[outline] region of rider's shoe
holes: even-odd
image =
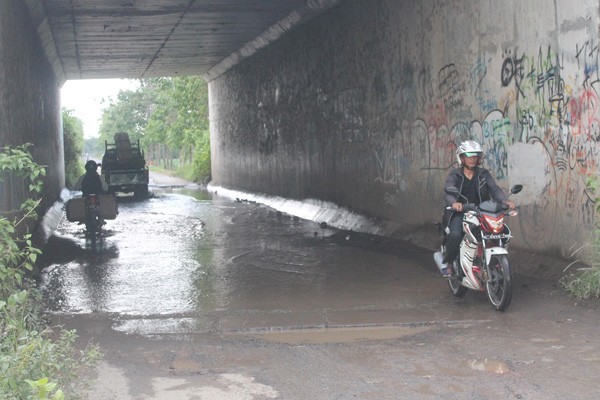
[[[454,272],[454,270],[452,266],[451,265],[447,265],[446,267],[441,270],[443,271],[441,271],[444,278],[450,278],[453,276]]]

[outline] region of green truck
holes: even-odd
[[[108,185],[110,193],[114,194],[118,192],[123,193],[132,193],[137,197],[148,197],[149,172],[145,160],[143,150],[140,149],[139,138],[137,143],[131,143],[127,133],[122,132],[115,134],[115,142],[111,144],[105,141],[105,152],[102,159],[101,170],[104,179]]]

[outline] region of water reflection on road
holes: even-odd
[[[432,270],[399,258],[397,246],[392,252],[372,252],[359,247],[338,245],[365,240],[358,234],[337,232],[310,221],[302,220],[254,203],[228,200],[202,190],[175,189],[158,191],[152,198],[141,201],[126,198],[120,199],[118,219],[108,222],[104,242],[97,254],[86,247],[81,226],[66,222],[60,226],[58,234],[62,240],[52,251],[66,253],[66,248],[76,248],[70,259],[52,263],[44,272],[43,283],[50,310],[55,313],[105,313],[119,316],[121,323],[117,329],[149,333],[173,333],[197,330],[225,329],[236,330],[274,324],[273,315],[279,325],[320,326],[327,324],[359,324],[352,314],[365,310],[383,310],[412,309],[411,305],[435,301],[441,291],[439,285],[427,291],[418,282],[431,278]],[[377,324],[380,318],[366,322]],[[294,318],[285,316],[294,312]],[[380,316],[388,322],[388,316]]]
[[[434,265],[431,252],[387,238],[331,229],[316,222],[295,218],[258,204],[231,200],[201,191],[182,189],[164,190],[145,200],[121,199],[118,219],[108,222],[104,242],[97,254],[86,245],[81,226],[64,222],[43,253],[49,265],[44,271],[42,285],[54,322],[64,323],[89,339],[98,337],[109,360],[104,372],[116,371],[101,378],[91,397],[98,399],[130,398],[119,393],[142,393],[148,398],[175,398],[173,388],[185,388],[191,394],[177,398],[195,398],[208,391],[227,374],[274,387],[285,398],[323,398],[323,387],[328,387],[329,398],[398,398],[399,393],[408,398],[597,398],[600,352],[597,309],[576,306],[551,285],[516,274],[512,306],[505,314],[492,310],[484,293],[471,291],[463,299],[454,298]],[[127,382],[108,389],[105,382],[117,382],[127,375]],[[163,397],[147,394],[151,384]]]

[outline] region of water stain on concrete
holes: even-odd
[[[408,326],[396,327],[392,326],[390,327],[363,327],[341,328],[305,329],[281,330],[277,331],[267,331],[248,333],[230,333],[226,335],[232,338],[247,337],[266,341],[290,344],[300,344],[348,343],[360,341],[398,339],[423,333],[432,330],[435,326]]]

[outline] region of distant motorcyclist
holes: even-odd
[[[461,196],[455,196],[444,192],[444,198],[446,206],[451,208],[451,210],[446,209],[443,218],[443,224],[448,234],[446,240],[446,252],[442,261],[445,266],[442,271],[444,277],[449,278],[454,274],[453,263],[458,255],[460,243],[462,239],[463,203],[472,203],[476,205],[491,199],[498,202],[503,202],[511,209],[515,209],[515,204],[506,200],[506,196],[502,190],[496,183],[489,171],[480,167],[483,151],[480,144],[472,140],[468,140],[461,143],[456,152],[460,167],[450,172],[447,177],[444,188],[455,187],[459,189]]]
[[[85,165],[86,173],[80,177],[78,181],[75,185],[74,189],[82,191],[84,197],[93,194],[103,194],[108,192],[108,186],[104,179],[99,175],[97,171],[98,165],[94,160],[89,160]]]

